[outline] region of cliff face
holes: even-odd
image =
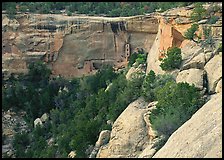
[[[190,43],[190,41],[184,38],[184,33],[190,28],[193,23],[190,19],[190,17],[193,8],[189,7],[182,7],[180,8],[172,9],[165,12],[157,16],[159,22],[158,31],[154,42],[152,46],[146,51],[149,53],[147,59],[147,69],[146,73],[147,73],[151,70],[152,70],[157,74],[161,74],[166,73],[160,68],[161,61],[158,59],[163,58],[168,49],[175,46],[180,48],[183,49],[186,45]],[[222,17],[219,21],[214,24],[211,25],[200,23],[199,28],[200,29],[196,32],[198,35],[203,34],[202,26],[210,26],[212,31],[212,35],[215,40],[219,39],[222,35]],[[182,55],[183,59],[186,56],[184,52]],[[203,6],[207,9],[209,7],[207,6]],[[216,13],[220,15],[219,16],[223,14],[221,13]],[[202,21],[207,21],[207,19],[206,19]]]
[[[190,27],[192,23],[189,18],[191,11],[188,7],[170,10],[158,16],[159,24],[157,35],[152,47],[148,49],[147,70],[147,74],[151,69],[157,74],[162,74],[166,72],[161,71],[159,58],[163,57],[169,47],[177,46],[181,48],[183,61],[180,68],[170,73],[175,76],[177,82],[186,82],[195,85],[204,97],[208,98],[206,103],[187,121],[171,135],[165,145],[158,151],[152,146],[158,139],[153,136],[149,136],[154,131],[147,125],[144,126],[144,132],[138,133],[142,128],[141,124],[137,124],[138,121],[132,122],[128,117],[135,117],[135,114],[139,116],[141,114],[136,111],[134,112],[127,112],[135,102],[131,103],[116,120],[116,124],[122,119],[126,120],[118,125],[119,130],[116,130],[117,125],[113,125],[112,132],[115,135],[119,135],[115,141],[111,135],[109,142],[101,146],[96,157],[128,157],[151,158],[200,158],[205,157],[214,158],[218,158],[222,157],[222,128],[221,130],[222,123],[221,119],[222,111],[222,99],[221,95],[222,91],[222,53],[218,49],[218,44],[222,43],[221,41],[222,29],[222,17],[215,24],[211,25],[212,34],[215,44],[213,48],[208,46],[203,48],[198,44],[183,38],[184,32]],[[142,138],[144,143],[140,143],[140,150],[136,150],[139,141],[133,137],[126,140],[126,137],[134,135]],[[127,127],[134,124],[135,132],[128,132],[133,127]],[[202,30],[202,26],[208,24],[200,24],[198,35]],[[143,113],[149,115],[150,111],[147,110]],[[145,44],[145,48],[147,48],[147,41]],[[132,67],[128,73],[132,71]],[[149,139],[145,139],[148,135]],[[146,135],[143,133],[149,133]]]
[[[147,42],[149,49],[155,38],[158,28],[158,22],[156,18],[152,16],[141,16],[117,18],[96,17],[76,16],[70,17],[62,15],[26,14],[18,14],[15,19],[11,20],[8,19],[7,15],[3,15],[2,20],[2,42],[3,72],[15,73],[26,72],[27,70],[27,65],[32,61],[41,59],[47,62],[55,75],[61,75],[65,77],[80,76],[93,73],[103,64],[106,63],[113,64],[116,69],[127,65],[127,59],[136,47],[143,47],[147,40]]]

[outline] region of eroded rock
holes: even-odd
[[[218,82],[216,87],[215,92],[218,93],[222,92],[222,80],[222,79],[218,81],[220,82]]]
[[[34,127],[37,127],[37,125],[40,125],[42,128],[43,124],[40,118],[37,118],[34,122]]]
[[[181,69],[184,70],[192,68],[201,69],[203,69],[205,64],[205,55],[203,52],[201,53],[200,54],[196,56],[191,60],[187,63],[182,66]]]
[[[144,114],[148,112],[147,104],[148,103],[144,102],[141,98],[129,104],[129,105],[116,120],[113,125],[110,138],[109,143],[101,147],[100,147],[99,151],[97,155],[97,158],[102,158],[104,157],[111,158],[120,157],[118,158],[125,157],[137,157],[147,146],[150,142],[150,137],[148,134],[148,127],[144,119]]]
[[[204,68],[207,73],[208,81],[208,89],[210,93],[213,93],[215,90],[217,84],[221,78],[222,76],[222,56],[220,55],[216,55],[209,61],[208,61]]]
[[[203,80],[205,72],[203,70],[199,69],[194,69],[194,68],[192,69],[184,70],[179,73],[176,78],[176,81],[177,83],[182,82],[186,82],[192,85],[192,84],[196,85],[194,86],[201,90],[203,89]]]

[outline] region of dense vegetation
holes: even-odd
[[[26,119],[32,131],[28,133],[17,134],[14,141],[17,157],[66,157],[70,151],[75,150],[77,154],[77,157],[84,157],[88,156],[85,152],[90,144],[94,145],[100,132],[104,129],[111,129],[111,126],[107,124],[107,120],[114,121],[127,106],[130,103],[140,96],[142,77],[137,77],[131,81],[127,81],[123,73],[115,73],[111,66],[105,66],[94,75],[81,78],[76,78],[69,81],[60,77],[49,80],[49,71],[42,62],[38,62],[29,66],[29,72],[27,75],[21,76],[18,79],[11,77],[9,81],[3,83],[3,109],[5,110],[11,108],[16,111],[20,110],[24,110],[28,113]],[[36,118],[41,116],[45,112],[50,114],[50,122],[45,124],[43,128],[39,127],[33,129],[33,122]],[[56,141],[52,146],[48,146],[46,141],[53,137]],[[105,90],[110,83],[114,83],[106,91]]]
[[[166,75],[156,75],[152,70],[146,75],[140,73],[136,74],[132,79],[127,81],[123,72],[115,73],[111,66],[105,66],[98,71],[95,75],[69,80],[59,77],[50,79],[50,71],[43,62],[37,62],[29,65],[29,74],[19,76],[18,78],[12,77],[2,85],[3,109],[24,110],[27,112],[26,120],[31,130],[30,132],[16,133],[14,141],[14,146],[16,150],[16,157],[67,157],[70,151],[76,151],[77,157],[87,157],[90,153],[88,149],[90,145],[94,145],[100,132],[105,129],[111,129],[111,125],[106,122],[109,120],[114,122],[121,113],[128,105],[142,95],[148,102],[158,100],[158,108],[152,112],[151,120],[153,128],[158,131],[159,134],[168,136],[177,128],[187,120],[200,106],[200,96],[198,92],[194,87],[187,84],[176,84],[172,76]],[[38,126],[34,129],[33,124],[34,119],[40,116],[44,113],[48,113],[50,117],[49,121],[45,123],[43,127]],[[49,140],[53,138],[52,144],[48,144]]]
[[[147,54],[142,48],[140,49],[138,49],[138,51],[131,54],[129,58],[128,66],[130,67],[133,66],[134,62],[136,67],[140,65],[141,64],[146,64],[147,56],[148,52]]]
[[[115,17],[116,16],[130,16],[137,15],[154,12],[157,10],[155,9],[160,9],[160,11],[164,11],[171,8],[179,7],[188,5],[194,2],[3,2],[2,9],[7,11],[11,16],[14,16],[15,12],[18,11],[22,12],[41,13],[60,13],[60,10],[66,10],[67,15],[72,15],[72,13],[83,14],[96,15],[103,14],[103,15]]]
[[[179,69],[182,62],[181,49],[177,47],[173,47],[168,49],[166,54],[164,58],[160,59],[162,61],[160,65],[160,67],[163,69],[161,70],[169,71],[175,69]]]
[[[221,13],[222,11],[221,6],[219,6],[216,4],[215,3],[211,5],[206,9],[203,7],[203,3],[201,2],[196,2],[198,3],[194,3],[194,8],[191,14],[191,20],[194,22],[188,30],[184,33],[184,37],[187,39],[191,40],[201,45],[202,48],[207,47],[205,46],[214,47],[214,40],[212,36],[211,25],[211,24],[215,24],[219,19],[219,16],[217,16],[217,13]],[[205,21],[207,25],[202,25],[203,29],[203,32],[197,35],[197,33],[199,26],[198,22],[203,19],[207,20]],[[203,37],[204,36],[202,39],[202,33],[203,33]]]
[[[165,84],[163,88],[158,89],[155,93],[158,103],[156,109],[152,110],[150,117],[150,120],[152,124],[153,129],[156,130],[158,135],[163,137],[163,139],[167,139],[171,134],[185,122],[201,107],[204,102],[204,101],[201,97],[200,92],[193,86],[191,86],[187,83],[176,83],[172,81],[170,81]]]
[[[193,23],[189,29],[188,28],[184,35],[185,38],[193,41],[197,43],[198,43],[198,41],[194,39],[197,38],[201,38],[197,36],[196,31],[198,30],[199,26],[197,23],[194,23],[194,25]]]

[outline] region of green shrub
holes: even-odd
[[[211,16],[211,17],[208,21],[207,23],[210,24],[214,24],[218,21],[219,17],[217,16]]]
[[[194,38],[198,36],[194,33],[198,30],[199,26],[198,24],[192,24],[190,28],[188,29],[187,30],[184,34],[184,37],[189,40],[192,40],[197,43],[199,42],[194,39]]]
[[[141,64],[145,64],[147,59],[147,55],[143,53],[144,54],[138,54],[136,61],[137,65],[137,66]]]
[[[169,136],[186,121],[196,112],[203,103],[203,101],[199,92],[194,86],[191,86],[187,83],[182,83],[168,82],[164,87],[160,89],[156,92],[156,96],[158,100],[158,103],[156,109],[152,110],[150,117],[151,125],[152,123],[152,128],[157,131],[158,135],[162,135]]]
[[[72,16],[72,12],[68,11],[67,14],[67,16]]]
[[[203,48],[207,46],[210,47],[214,47],[215,43],[214,38],[213,40],[212,34],[211,27],[209,27],[203,26],[203,31],[205,38],[202,42],[201,40],[201,47]]]
[[[218,49],[217,52],[222,52],[222,43],[219,43]]]
[[[28,75],[30,81],[37,82],[46,81],[47,79],[47,82],[50,76],[51,72],[51,71],[44,62],[40,61],[38,61],[36,62],[30,63],[28,67],[29,70]]]
[[[160,66],[162,69],[163,70],[168,71],[179,68],[182,62],[181,49],[177,47],[173,47],[173,48],[168,49],[166,56],[166,57],[161,60],[162,61],[160,65]]]
[[[154,71],[151,70],[146,76],[144,79],[142,86],[142,96],[144,97],[145,101],[155,101],[157,100],[155,95],[156,91],[164,86],[167,82],[174,81],[174,78],[172,76],[164,74],[165,75],[158,75],[156,76],[154,72]]]
[[[205,19],[206,13],[206,11],[203,7],[201,2],[197,2],[199,3],[195,3],[194,7],[195,7],[193,10],[192,14],[191,15],[191,20],[195,21],[196,22],[202,20],[204,17]]]
[[[134,53],[130,55],[129,60],[128,66],[130,66],[130,67],[136,62],[137,67],[139,64],[145,64],[147,59],[147,54],[149,53],[146,53],[142,48],[137,51],[139,52],[134,52]]]

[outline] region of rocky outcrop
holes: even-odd
[[[218,82],[216,87],[215,92],[218,93],[222,92],[222,80],[222,79],[218,81],[220,82]]]
[[[40,118],[40,119],[42,122],[42,123],[46,122],[49,118],[48,114],[46,113],[44,113]]]
[[[94,148],[93,149],[89,157],[90,158],[95,158],[97,153],[98,153],[100,147],[103,145],[107,144],[110,138],[110,133],[112,132],[108,130],[105,130],[101,131],[101,132],[97,141]]]
[[[131,52],[137,47],[143,48],[146,41],[150,45],[153,43],[158,29],[158,20],[152,15],[125,17],[114,18],[102,17],[78,16],[69,16],[53,14],[17,14],[13,20],[8,19],[7,15],[3,14],[2,23],[2,45],[3,69],[4,73],[11,72],[16,73],[27,72],[27,65],[31,62],[41,59],[47,62],[52,69],[54,75],[60,75],[68,78],[76,76],[77,77],[84,75],[93,73],[104,64],[112,64],[115,68],[119,68],[127,66],[127,62]],[[11,57],[13,59],[8,59],[7,57]],[[12,57],[13,54],[17,56]]]
[[[205,66],[205,68],[204,66],[206,73],[207,71],[208,83],[208,88],[209,92],[214,93],[216,86],[219,81],[222,77],[222,55],[220,54],[218,55],[216,55],[209,61],[208,62]]]
[[[219,94],[212,95],[210,100],[204,105],[186,122],[178,129],[172,134],[166,143],[152,158],[221,158],[222,156],[222,100],[222,96],[219,92]]]
[[[176,81],[177,83],[182,82],[186,82],[192,85],[196,85],[194,86],[201,90],[203,89],[204,85],[203,86],[205,72],[203,70],[199,69],[198,69],[190,68],[192,69],[184,70],[180,72],[179,73],[176,78]]]
[[[188,62],[183,65],[181,69],[184,70],[192,68],[200,69],[204,69],[205,61],[205,55],[203,52],[201,53],[193,58],[194,59],[190,59],[192,60]]]
[[[14,137],[16,133],[29,132],[28,126],[26,122],[24,121],[23,117],[24,117],[26,113],[24,112],[20,112],[16,113],[10,110],[6,111],[2,111],[2,157],[6,157],[15,158],[15,149],[14,149],[12,144],[13,144]]]
[[[151,70],[152,70],[157,74],[161,74],[165,73],[160,67],[161,62],[159,59],[164,57],[167,50],[169,48],[174,46],[179,47],[184,47],[186,43],[190,42],[189,41],[184,39],[183,35],[186,30],[190,27],[192,22],[189,20],[189,16],[192,11],[185,8],[179,8],[177,9],[173,9],[161,14],[162,15],[158,16],[159,22],[159,26],[156,38],[152,46],[152,47],[147,50],[149,54],[148,53],[147,62],[147,69],[146,73],[147,73]]]
[[[144,75],[145,71],[145,70],[139,67],[135,68],[136,67],[131,67],[128,71],[126,75],[126,79],[129,80],[134,79],[132,78],[136,76],[136,74],[140,74],[143,73]]]
[[[45,122],[46,123],[49,119],[49,117],[47,113],[44,113],[40,118],[36,118],[34,121],[34,127],[37,127],[37,125],[40,125],[42,128]]]
[[[148,44],[146,42],[145,44],[147,52],[149,53],[147,59],[147,69],[146,73],[149,73],[150,70],[153,70],[157,74],[161,74],[165,73],[160,67],[161,62],[159,59],[164,57],[168,49],[175,46],[181,48],[184,69],[194,68],[203,69],[204,64],[212,57],[213,53],[211,51],[208,55],[202,54],[203,50],[200,45],[185,39],[183,35],[189,29],[193,23],[190,19],[190,16],[192,12],[192,8],[186,7],[181,7],[179,8],[171,9],[157,16],[159,22],[159,26],[156,38],[153,44],[150,48],[147,48]],[[198,35],[202,34],[203,36],[203,31],[202,27],[207,26],[211,27],[212,35],[215,40],[219,40],[222,35],[222,26],[220,22],[223,19],[221,18],[214,24],[200,24],[199,29],[196,33]],[[220,12],[216,14],[221,14]],[[209,6],[204,6],[207,7]]]
[[[42,128],[43,124],[40,118],[38,118],[34,120],[34,125],[35,129],[39,124]]]
[[[108,143],[108,144],[101,146],[97,155],[98,158],[102,158],[105,157],[109,158],[128,157],[137,157],[146,147],[150,142],[150,136],[148,133],[148,126],[144,119],[144,114],[148,112],[149,110],[146,103],[141,98],[131,103],[122,113],[113,124],[110,139]]]

